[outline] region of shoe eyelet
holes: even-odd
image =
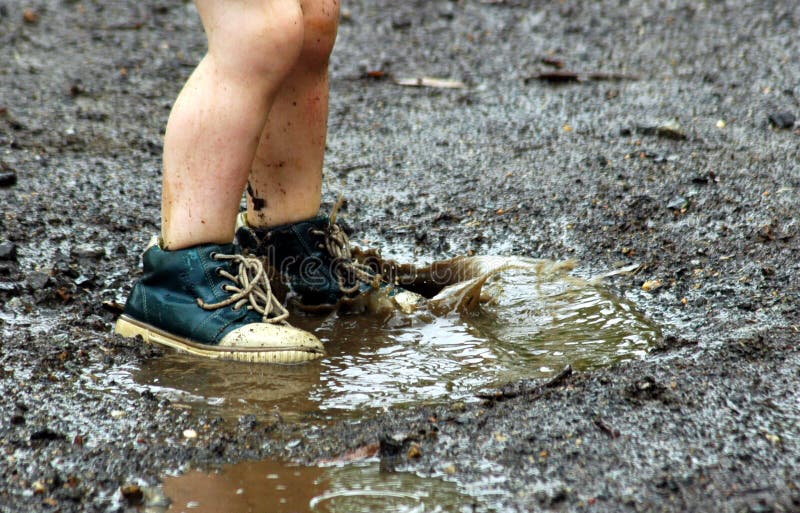
[[[212,251],[209,255],[211,259],[216,259],[217,253]]]

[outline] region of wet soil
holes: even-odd
[[[109,370],[165,357],[161,351],[110,335],[112,323],[138,271],[140,250],[157,229],[161,136],[171,102],[205,46],[192,5],[175,1],[0,1],[0,341],[0,512],[131,510],[140,496],[133,485],[155,485],[164,473],[270,457],[310,463],[378,444],[381,467],[455,479],[473,490],[499,491],[494,502],[476,501],[475,508],[513,511],[800,511],[800,423],[798,331],[798,200],[800,136],[793,117],[800,114],[800,8],[795,1],[653,2],[432,1],[428,2],[347,1],[331,72],[332,99],[325,185],[327,208],[341,191],[348,198],[341,215],[360,243],[382,246],[385,254],[428,259],[474,253],[578,260],[578,275],[590,276],[638,262],[638,273],[609,278],[609,287],[663,327],[664,341],[645,358],[572,374],[550,386],[518,379],[475,402],[393,408],[360,419],[311,424],[262,410],[230,420],[152,393],[123,391],[108,381]],[[463,89],[417,88],[395,85],[393,78],[442,77],[465,83]]]

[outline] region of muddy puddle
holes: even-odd
[[[285,420],[300,419],[306,420],[364,416],[371,410],[410,404],[474,400],[474,392],[519,378],[548,377],[570,363],[576,370],[591,369],[627,359],[642,357],[660,336],[659,329],[636,311],[629,302],[615,297],[600,286],[573,277],[551,266],[543,271],[539,261],[515,259],[516,266],[509,267],[507,259],[481,263],[472,277],[462,275],[448,278],[457,284],[448,294],[439,294],[428,302],[438,307],[448,302],[451,313],[438,316],[425,306],[412,312],[370,316],[296,316],[291,323],[316,334],[325,344],[328,356],[320,361],[297,366],[275,366],[209,361],[173,352],[145,363],[138,369],[123,369],[115,378],[115,382],[132,381],[139,387],[148,387],[152,392],[214,416],[233,418],[246,414],[264,416],[279,411]],[[476,279],[483,302],[460,314],[452,299],[467,289],[462,285]]]
[[[438,282],[423,301],[406,308],[372,315],[295,315],[292,324],[315,333],[326,346],[327,357],[315,362],[295,366],[261,365],[205,360],[175,352],[145,362],[139,367],[121,367],[97,381],[97,386],[148,390],[180,407],[233,420],[243,415],[274,416],[277,412],[284,420],[308,423],[310,432],[333,419],[358,419],[385,408],[411,404],[477,401],[476,392],[522,378],[547,378],[570,364],[575,370],[586,370],[644,356],[661,335],[659,328],[638,313],[631,303],[614,296],[595,280],[578,279],[569,274],[570,266],[555,262],[489,257],[437,268],[430,266],[414,277],[401,273],[398,277],[420,291]],[[409,512],[470,511],[491,509],[493,488],[471,490],[441,479],[422,479],[410,474],[381,472],[376,461],[340,467],[298,467],[271,461],[240,463],[211,473],[196,471],[164,480],[164,494],[172,500],[169,511],[283,512],[353,512],[386,511]]]
[[[168,508],[156,506],[145,509],[149,513],[175,512],[198,513],[240,512],[257,513],[369,513],[379,511],[398,513],[464,512],[473,511],[472,505],[475,499],[461,494],[455,484],[437,479],[423,479],[411,474],[381,472],[376,461],[356,465],[324,467],[299,467],[271,461],[262,461],[226,466],[213,473],[192,471],[179,477],[164,478],[162,493],[172,501]]]

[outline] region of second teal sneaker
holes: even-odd
[[[282,281],[289,291],[289,302],[304,310],[328,310],[340,308],[352,313],[367,310],[380,311],[388,307],[408,311],[423,300],[422,296],[408,291],[394,283],[391,277],[381,272],[380,259],[376,258],[361,260],[354,258],[349,239],[342,228],[335,221],[335,216],[319,216],[299,222],[268,228],[251,227],[247,222],[246,213],[241,213],[237,221],[236,239],[246,253],[260,258]]]

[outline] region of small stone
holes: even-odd
[[[687,137],[683,128],[675,119],[658,125],[637,125],[637,131],[643,135],[653,135],[667,139],[678,140],[685,140]]]
[[[689,204],[688,200],[681,196],[674,196],[667,205],[667,208],[671,210],[675,210],[679,211],[687,208]]]
[[[641,287],[643,291],[648,292],[654,291],[662,286],[661,280],[648,280],[643,283],[642,287]]]
[[[450,407],[451,411],[458,412],[462,412],[466,411],[466,406],[464,402],[459,401],[451,404]]]
[[[40,480],[36,480],[32,485],[32,487],[34,494],[40,495],[46,493],[47,489],[47,488],[44,482]]]
[[[82,274],[75,278],[74,281],[75,285],[79,287],[89,288],[93,284],[95,277],[92,275],[87,276]]]
[[[412,26],[412,21],[407,18],[402,17],[400,18],[396,18],[392,20],[392,28],[395,30],[401,30],[406,29]]]
[[[17,175],[15,171],[6,167],[3,164],[0,168],[0,187],[11,187],[17,183]]]
[[[23,12],[23,21],[28,24],[36,24],[39,20],[39,14],[32,9],[25,9]]]
[[[101,246],[92,244],[81,244],[72,248],[71,255],[76,258],[100,259],[106,255],[105,248]]]
[[[183,431],[183,434],[184,438],[189,439],[196,439],[198,435],[196,431],[193,429],[187,429]]]
[[[30,442],[43,442],[58,441],[62,441],[66,439],[65,435],[54,431],[48,428],[45,428],[31,433],[30,438]]]
[[[442,470],[447,474],[450,475],[456,474],[457,470],[456,466],[453,464],[449,464],[444,466]]]
[[[120,487],[120,492],[123,497],[130,505],[135,506],[139,505],[143,502],[144,494],[142,490],[139,485],[131,483],[125,484]]]
[[[441,5],[437,11],[440,18],[451,20],[455,17],[454,9],[450,3],[446,3]]]
[[[125,417],[126,413],[124,411],[120,410],[114,410],[110,412],[110,416],[114,419],[117,420],[122,418]]]
[[[35,290],[40,290],[46,288],[46,287],[50,281],[50,277],[49,274],[41,272],[32,272],[28,277],[27,282],[30,289]]]
[[[796,117],[793,113],[786,111],[771,113],[768,116],[769,123],[775,128],[780,129],[792,129],[796,122]]]
[[[0,243],[0,260],[7,261],[17,261],[17,247],[15,243],[9,242]]]
[[[725,121],[720,119],[716,123],[716,127],[719,129],[723,129],[726,127],[726,123]]]
[[[409,448],[406,454],[407,458],[410,459],[416,459],[421,457],[422,453],[420,448],[418,444],[414,443]]]
[[[661,125],[656,128],[656,135],[666,138],[676,140],[683,140],[687,138],[682,126],[675,120],[668,122]]]
[[[17,293],[19,289],[16,283],[10,282],[0,281],[0,293],[5,293],[10,295]]]

